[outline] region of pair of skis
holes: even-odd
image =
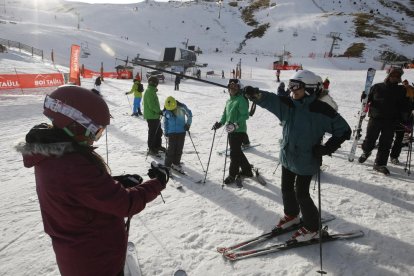
[[[367,112],[368,108],[367,107],[368,95],[372,85],[375,76],[376,70],[372,68],[369,68],[367,72],[366,80],[363,95],[365,95],[366,96],[362,99],[361,108],[358,114],[359,115],[359,119],[353,131],[353,141],[350,153],[349,152],[348,160],[353,163],[355,156],[356,151],[358,144],[358,142],[361,136],[362,126],[363,120],[365,119]]]
[[[251,257],[263,255],[271,253],[320,243],[319,242],[319,238],[304,242],[298,242],[294,240],[288,240],[284,242],[275,244],[269,246],[252,248],[253,246],[263,242],[268,241],[275,237],[298,229],[303,226],[302,220],[300,223],[285,229],[280,228],[276,228],[269,232],[248,240],[226,247],[218,247],[217,251],[223,255],[223,257],[231,261],[235,261]],[[323,231],[322,242],[328,242],[332,241],[361,237],[365,234],[360,230],[337,234],[328,234],[325,227]],[[323,217],[321,221],[324,223],[334,220],[334,216]],[[241,250],[248,247],[253,249],[248,250]]]

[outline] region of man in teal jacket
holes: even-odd
[[[144,115],[144,119],[147,120],[148,128],[148,140],[147,142],[149,150],[148,153],[151,155],[158,155],[158,151],[161,150],[165,151],[165,148],[162,147],[162,136],[163,132],[160,123],[160,116],[162,113],[161,111],[158,97],[156,93],[158,91],[157,87],[159,82],[157,77],[152,76],[148,80],[148,86],[145,92],[143,97]]]
[[[246,120],[249,118],[248,103],[241,92],[241,85],[238,79],[229,79],[228,90],[230,95],[230,99],[228,99],[222,116],[219,122],[216,122],[211,129],[216,130],[225,124],[228,135],[228,140],[230,147],[230,163],[229,174],[224,181],[225,184],[230,184],[234,182],[237,175],[245,176],[249,177],[253,176],[250,164],[241,149],[242,143],[246,138],[246,133],[247,129]]]
[[[285,214],[276,227],[281,228],[287,228],[300,222],[299,214],[301,211],[304,224],[297,232],[293,234],[292,239],[299,241],[311,240],[317,237],[319,228],[318,211],[309,194],[310,183],[313,175],[317,173],[321,164],[323,155],[330,155],[337,150],[344,141],[350,139],[351,129],[343,117],[327,104],[317,99],[317,95],[322,88],[322,81],[321,77],[308,70],[300,70],[291,77],[289,84],[289,88],[292,97],[280,97],[273,93],[266,92],[249,86],[244,89],[245,96],[278,117],[283,125],[283,139],[280,152],[280,161],[282,165],[282,194]],[[320,144],[326,132],[332,135],[325,144]]]

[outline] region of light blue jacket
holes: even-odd
[[[261,95],[260,99],[255,101],[258,105],[276,115],[283,124],[283,139],[280,152],[280,161],[282,165],[291,171],[299,175],[312,175],[317,172],[321,162],[320,158],[315,157],[312,151],[313,147],[321,142],[325,133],[333,134],[325,144],[331,153],[337,150],[344,141],[350,139],[351,130],[348,124],[339,113],[327,104],[316,99],[315,95],[305,97],[301,100],[294,100],[289,97],[281,97],[269,92],[260,91]]]
[[[192,113],[190,109],[184,104],[177,101],[177,107],[175,110],[171,111],[164,109],[163,113],[164,119],[164,131],[166,135],[167,135],[175,133],[183,133],[186,131],[184,127],[185,127],[185,124],[191,126],[192,120]]]

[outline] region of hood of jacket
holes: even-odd
[[[40,124],[33,127],[27,134],[24,142],[19,142],[15,147],[16,151],[22,154],[25,167],[32,167],[49,157],[59,157],[67,153],[70,153],[75,151],[72,140],[63,130],[55,128],[53,126],[46,124]]]

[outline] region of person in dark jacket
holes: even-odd
[[[174,89],[175,91],[179,91],[179,86],[181,79],[182,78],[178,75],[176,75],[175,78],[175,85]]]
[[[276,227],[285,229],[300,222],[300,211],[305,225],[292,235],[292,240],[305,241],[316,238],[319,232],[318,211],[309,193],[309,189],[312,176],[319,171],[323,156],[330,155],[338,149],[344,141],[350,139],[351,129],[343,117],[327,104],[318,100],[317,95],[322,87],[322,80],[319,76],[308,70],[299,70],[290,79],[288,87],[291,92],[291,97],[283,97],[248,86],[244,90],[245,96],[258,105],[276,115],[283,125],[283,135],[279,159],[282,166],[282,174],[281,185],[284,209],[285,214],[280,220]],[[333,135],[322,145],[321,142],[325,133]]]
[[[102,98],[91,91],[77,86],[61,86],[45,97],[43,114],[52,120],[53,125],[45,124],[35,125],[26,136],[26,140],[15,147],[23,156],[24,167],[34,168],[37,193],[45,232],[50,236],[60,274],[81,276],[100,275],[122,275],[125,262],[128,236],[126,231],[124,218],[129,218],[143,210],[147,203],[155,199],[166,186],[169,172],[166,168],[154,162],[148,174],[153,179],[143,182],[139,175],[135,175],[112,177],[106,163],[94,150],[93,143],[99,139],[110,121],[108,106]]]
[[[100,87],[102,83],[102,79],[101,76],[98,76],[95,81],[94,86],[95,89],[101,93]]]
[[[281,82],[278,88],[277,93],[278,96],[289,97],[290,93],[291,92],[287,89],[285,89],[285,83],[283,82]]]
[[[373,169],[386,175],[390,175],[387,165],[389,155],[395,129],[400,121],[406,121],[408,118],[408,102],[405,96],[406,92],[404,87],[400,85],[403,72],[402,68],[392,68],[383,82],[373,85],[369,92],[367,104],[369,105],[369,121],[367,126],[366,135],[362,145],[363,154],[358,159],[359,163],[364,163],[371,154],[375,146],[377,140],[379,137],[379,144]]]
[[[408,101],[409,107],[408,113],[409,117],[407,121],[401,121],[397,126],[395,130],[395,136],[393,144],[391,149],[390,156],[390,162],[396,165],[400,165],[399,156],[401,152],[403,145],[404,136],[410,136],[413,126],[413,115],[412,113],[414,109],[414,87],[408,84],[408,80],[404,80],[402,83],[406,90],[406,100]]]
[[[215,123],[212,127],[213,130],[217,130],[224,125],[228,134],[228,140],[230,148],[230,161],[229,174],[224,181],[225,184],[231,184],[235,182],[236,176],[240,175],[241,176],[252,177],[253,175],[251,166],[243,152],[241,147],[246,135],[247,129],[246,121],[249,117],[248,102],[241,93],[241,85],[239,79],[230,79],[228,85],[228,89],[230,96],[230,98],[227,102],[220,121]]]

